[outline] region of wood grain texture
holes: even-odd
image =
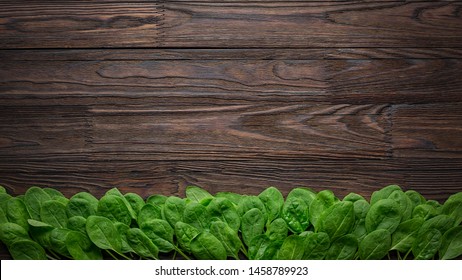
[[[100,196],[113,187],[147,196],[154,193],[183,196],[187,185],[198,185],[214,193],[221,191],[256,194],[269,185],[277,186],[285,195],[296,186],[308,186],[316,190],[331,189],[340,197],[354,191],[369,198],[372,192],[389,184],[399,184],[405,189],[415,189],[429,199],[443,201],[462,188],[462,1],[335,1],[207,0],[111,1],[22,1],[0,0],[0,181],[12,194],[22,194],[32,185],[57,188],[68,196],[82,190]],[[0,259],[10,258],[4,247],[0,248]]]
[[[120,2],[99,1],[0,1],[0,48],[42,48],[57,47],[61,48],[86,47],[137,47],[141,46],[156,47],[159,43],[159,28],[162,20],[163,14],[158,1],[124,3]]]
[[[0,48],[72,48],[81,47],[90,48],[113,47],[161,47],[230,48],[251,47],[255,48],[355,47],[462,47],[462,37],[461,2],[442,1],[408,2],[398,1],[374,2],[350,1],[334,2],[289,1],[279,2],[265,1],[247,2],[218,2],[214,1],[198,2],[169,1],[120,3],[106,2],[82,2],[78,1],[25,3],[18,1],[1,1],[0,6]]]
[[[229,47],[255,46],[264,47],[372,47],[460,47],[462,43],[461,35],[462,25],[460,10],[461,2],[361,2],[357,1],[335,2],[260,2],[251,3],[245,2],[235,3],[167,2],[162,5],[165,10],[165,23],[162,29],[162,46]]]
[[[460,185],[453,184],[461,176],[453,171],[462,169],[462,160],[446,159],[429,160],[423,159],[354,160],[350,159],[278,160],[259,159],[236,161],[195,160],[175,161],[125,160],[124,156],[118,159],[114,157],[112,161],[91,159],[51,161],[43,160],[18,160],[13,163],[0,163],[0,173],[9,191],[16,194],[23,194],[30,185],[49,186],[54,187],[69,195],[82,191],[89,191],[99,197],[112,187],[118,187],[124,192],[135,192],[145,197],[155,193],[184,197],[185,187],[192,184],[200,186],[211,192],[228,191],[256,195],[268,186],[277,186],[285,196],[295,186],[306,186],[318,191],[325,189],[332,189],[338,197],[342,197],[353,191],[361,194],[369,198],[372,192],[390,184],[400,183],[404,190],[413,189],[418,191],[428,198],[443,201],[451,194],[461,191]]]
[[[4,61],[0,69],[0,85],[4,98],[16,99],[25,94],[31,94],[40,97],[32,102],[39,102],[43,98],[56,96],[60,98],[106,96],[122,96],[127,99],[153,96],[164,99],[168,97],[189,98],[188,102],[200,98],[210,98],[219,104],[234,105],[242,105],[244,101],[253,101],[288,102],[292,105],[302,102],[326,102],[340,104],[386,104],[448,102],[460,102],[460,96],[462,63],[460,59],[362,59],[322,60],[140,60],[119,61]],[[75,106],[81,101],[75,98]]]
[[[448,104],[430,104],[419,106],[405,105],[397,107],[393,113],[392,124],[393,143],[394,151],[396,157],[409,157],[430,158],[435,157],[462,158],[462,103],[450,103]]]
[[[385,59],[462,59],[462,48],[306,48],[294,50],[293,49],[269,48],[260,49],[256,48],[218,49],[164,48],[160,49],[128,49],[48,49],[44,50],[40,49],[26,50],[1,50],[0,55],[0,61],[96,61],[106,61],[165,60],[231,60],[235,61],[248,60],[343,60],[347,59],[352,60]]]

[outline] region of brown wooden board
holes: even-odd
[[[71,48],[82,47],[86,48],[117,47],[187,47],[206,48],[215,47],[290,48],[325,47],[462,47],[462,22],[460,18],[460,2],[433,1],[417,2],[390,1],[380,2],[345,1],[340,2],[306,1],[290,1],[224,2],[208,1],[204,2],[168,1],[120,3],[114,2],[92,2],[70,1],[58,2],[40,1],[36,3],[17,1],[2,1],[0,5],[0,48]]]
[[[462,189],[462,1],[295,1],[243,0],[109,1],[9,1],[0,1],[0,184],[13,194],[22,194],[32,185],[57,188],[68,196],[82,190],[100,196],[113,187],[147,196],[154,193],[183,196],[186,186],[195,184],[215,193],[223,190],[255,195],[268,186],[277,186],[285,195],[296,186],[307,186],[316,190],[331,189],[340,197],[354,191],[370,198],[372,192],[391,183],[421,192],[426,198],[441,201]],[[10,258],[4,247],[0,248],[0,259]]]

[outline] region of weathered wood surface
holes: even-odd
[[[145,196],[154,193],[182,195],[186,186],[192,184],[202,186],[212,192],[227,191],[256,194],[269,185],[278,186],[285,195],[295,186],[308,186],[318,190],[330,188],[340,197],[352,191],[369,197],[373,191],[390,184],[398,184],[407,189],[415,189],[430,199],[442,200],[462,189],[462,1],[236,1],[176,1],[15,1],[0,1],[0,184],[15,194],[22,194],[31,185],[56,187],[69,196],[79,191],[89,191],[100,197],[108,188],[116,187]],[[1,249],[0,258],[9,258]]]
[[[241,187],[276,185],[286,188],[296,185],[308,185],[317,188],[332,187],[342,193],[354,190],[369,196],[371,190],[392,183],[400,183],[406,188],[413,188],[443,200],[445,191],[456,192],[461,188],[457,181],[462,155],[461,129],[462,113],[461,79],[462,65],[459,58],[420,57],[420,52],[406,51],[406,58],[355,58],[355,51],[351,58],[319,59],[293,59],[289,53],[280,54],[280,58],[231,59],[233,53],[211,51],[209,59],[190,59],[194,50],[162,50],[158,55],[132,50],[130,59],[123,59],[124,52],[107,50],[87,53],[83,51],[12,51],[4,54],[0,78],[2,107],[1,114],[0,155],[2,179],[19,193],[27,185],[36,183],[91,190],[92,184],[103,189],[93,189],[100,195],[105,188],[115,186],[129,188],[147,186],[162,193],[177,192],[178,184],[196,183],[212,189],[231,189],[242,191]],[[281,176],[277,180],[268,165],[276,167],[278,163]],[[434,167],[446,177],[426,175]],[[432,190],[431,185],[445,188],[443,192]],[[235,176],[216,175],[216,169]],[[161,53],[172,53],[172,57],[167,55],[161,59]],[[256,179],[248,179],[249,174],[254,174]],[[445,51],[450,54],[457,55],[457,51]],[[195,162],[200,172],[194,171]],[[77,169],[72,172],[72,162]],[[362,175],[354,174],[359,169]]]
[[[317,1],[163,1],[136,1],[125,3],[110,2],[54,1],[1,1],[0,6],[0,48],[73,48],[80,47],[89,48],[112,47],[197,47],[201,48],[220,47],[280,47],[284,48],[331,47],[462,47],[462,38],[461,1],[425,1],[421,2],[387,1],[372,2],[354,1],[329,2]]]

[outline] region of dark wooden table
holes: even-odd
[[[245,1],[180,0],[176,1],[53,1],[0,1],[0,181],[11,193],[22,194],[31,185],[54,187],[69,195],[84,190],[99,196],[113,186],[145,196],[154,193],[182,195],[186,186],[192,184],[203,187],[211,192],[228,191],[256,194],[269,185],[277,186],[286,194],[295,186],[309,186],[316,190],[330,188],[340,197],[352,191],[368,196],[374,191],[389,184],[399,184],[405,189],[416,189],[429,199],[444,200],[451,194],[462,191],[462,1]]]

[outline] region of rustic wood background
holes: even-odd
[[[108,188],[116,187],[145,196],[154,193],[182,196],[187,185],[198,185],[212,192],[227,191],[256,194],[269,185],[277,186],[286,194],[295,186],[309,186],[316,190],[330,188],[340,197],[352,191],[368,196],[375,190],[391,183],[419,191],[428,198],[443,201],[451,194],[462,191],[462,1],[278,1],[260,0],[119,1],[11,1],[0,1],[0,181],[11,193],[22,194],[31,185],[58,188],[69,196],[79,191],[89,191],[100,197]]]

